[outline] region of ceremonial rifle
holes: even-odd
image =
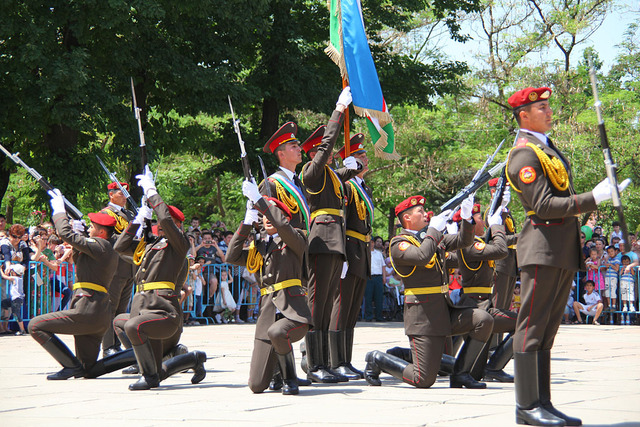
[[[228,100],[230,109],[232,116],[234,130],[238,138],[238,142],[240,146],[241,154],[241,162],[245,179],[250,181],[254,178],[251,173],[250,166],[245,148],[245,144],[242,138],[239,125],[239,120],[236,120],[230,96],[228,94]]]
[[[26,163],[19,158],[19,153],[11,154],[5,147],[0,144],[0,149],[14,162],[25,169],[31,176],[33,176],[45,191],[53,190],[55,188],[33,168],[29,167]],[[76,220],[80,220],[83,216],[82,212],[77,208],[63,196],[65,207],[65,209],[69,216]]]
[[[105,171],[113,183],[115,183],[120,191],[121,191],[126,198],[133,210],[136,215],[138,213],[138,209],[136,204],[132,197],[125,187],[121,185],[120,181],[116,177],[115,173],[111,172],[97,154],[96,157],[104,171]]]
[[[589,71],[594,99],[594,105],[597,117],[601,148],[603,152],[605,167],[608,179],[611,185],[612,192],[611,193],[613,205],[617,212],[624,241],[627,245],[627,249],[631,250],[629,242],[628,231],[627,225],[624,216],[623,208],[620,197],[620,192],[618,186],[617,171],[617,167],[613,160],[609,145],[604,122],[601,112],[601,103],[598,97],[596,74],[591,59],[589,59],[590,70]]]
[[[263,175],[263,179],[265,184],[264,188],[266,189],[267,197],[272,197],[271,189],[269,185],[267,183],[268,176],[266,172],[266,167],[265,169],[264,163],[261,157],[259,155],[258,157],[261,169]]]
[[[508,181],[506,175],[506,167],[504,167],[496,185],[496,190],[492,198],[491,203],[489,210],[487,214],[487,219],[494,214],[498,207],[502,202],[507,183]],[[519,135],[519,128],[514,139],[514,144],[517,139]]]
[[[137,106],[137,102],[133,78],[131,76],[130,80],[131,84],[132,98],[132,105],[135,117],[137,121],[139,133],[141,161],[142,171],[141,173],[144,174],[148,159],[145,139],[144,132],[142,128],[141,109]],[[151,220],[147,219],[146,218],[144,227],[145,227],[144,237],[146,241],[150,241],[152,233],[152,227]]]
[[[441,206],[441,211],[452,209],[459,205],[463,200],[473,193],[483,185],[485,184],[503,168],[506,164],[506,162],[499,163],[487,172],[485,170],[493,161],[495,157],[500,150],[506,139],[505,137],[501,142],[493,154],[489,156],[484,164],[476,173],[470,183],[459,192],[456,195]]]

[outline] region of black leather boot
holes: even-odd
[[[141,345],[133,346],[133,350],[135,354],[142,375],[137,382],[129,385],[129,390],[146,390],[158,387],[160,382],[155,359],[150,341],[148,340]]]
[[[516,423],[521,424],[543,426],[565,426],[565,421],[549,412],[540,404],[538,361],[538,352],[525,352],[521,353],[515,353],[514,368],[515,378],[516,412]]]
[[[500,344],[496,349],[490,358],[485,369],[484,377],[486,381],[492,381],[508,383],[513,383],[514,379],[512,375],[507,374],[503,369],[513,356],[513,340],[511,335],[508,335]]]
[[[355,368],[352,364],[352,357],[354,338],[354,329],[347,329],[345,332],[345,347],[346,363],[346,367],[353,373],[359,376],[360,380],[364,378],[364,372]]]
[[[276,391],[281,390],[283,385],[282,378],[278,364],[274,367],[274,368],[271,380],[269,384],[268,389],[272,391]]]
[[[328,331],[322,331],[322,366],[324,366],[326,370],[338,379],[338,382],[348,382],[349,379],[346,376],[334,371],[330,367],[331,363],[329,355],[330,355],[330,348],[329,335]]]
[[[308,372],[307,366],[306,345],[305,341],[304,340],[300,343],[301,361],[301,368],[305,374]]]
[[[175,374],[193,368],[194,374],[191,380],[192,384],[196,384],[202,381],[206,376],[206,371],[204,367],[204,363],[206,360],[206,353],[202,351],[192,351],[185,354],[181,354],[165,361],[162,365],[162,370],[160,373],[160,381],[161,381]]]
[[[306,334],[305,340],[306,342],[307,370],[307,378],[313,382],[328,383],[338,383],[338,378],[329,371],[325,365],[323,365],[323,356],[322,335],[322,331],[311,331]]]
[[[386,353],[390,354],[403,360],[404,360],[409,363],[412,363],[412,358],[411,349],[397,346],[386,350]]]
[[[299,394],[298,381],[295,366],[295,361],[293,351],[291,351],[283,355],[276,353],[277,359],[281,374],[283,383],[282,388],[282,395],[295,395]]]
[[[365,379],[371,386],[380,386],[381,384],[379,377],[380,372],[384,372],[389,374],[398,379],[403,380],[403,374],[404,370],[409,364],[407,361],[387,353],[376,350],[367,353],[365,359],[367,363],[365,370]]]
[[[85,371],[81,363],[65,344],[55,335],[52,335],[50,339],[41,346],[59,363],[63,366],[63,369],[54,374],[47,375],[47,380],[65,380],[72,377],[78,378],[84,376]]]
[[[477,356],[475,361],[469,373],[474,380],[479,381],[483,379],[487,363],[490,347],[491,339],[484,345]]]
[[[338,375],[341,375],[345,377],[349,380],[356,380],[361,378],[358,374],[351,372],[346,364],[346,351],[345,347],[346,343],[344,331],[328,331],[328,337],[330,361],[330,367],[331,371]]]
[[[174,357],[179,355],[188,353],[188,347],[182,344],[178,344],[170,349],[163,357],[163,362],[168,360]],[[135,363],[130,366],[122,370],[122,374],[129,375],[136,375],[140,373],[137,363]]]
[[[475,380],[470,374],[470,371],[486,344],[485,342],[484,342],[467,337],[459,353],[454,365],[453,372],[450,378],[450,388],[461,388],[482,389],[486,388],[486,384]],[[484,371],[484,363],[482,368]]]
[[[101,376],[127,367],[136,363],[136,358],[132,349],[127,349],[98,360],[85,376],[87,378],[96,378]]]
[[[555,416],[564,420],[567,426],[581,426],[582,422],[580,418],[571,417],[561,412],[554,407],[551,402],[550,379],[550,350],[544,350],[539,352],[538,357],[538,383],[540,402],[543,408]]]
[[[137,363],[134,363],[134,364],[122,370],[122,374],[129,375],[136,375],[140,373],[139,368]]]
[[[454,357],[446,354],[441,355],[441,362],[440,367],[438,373],[439,376],[451,376],[453,373],[456,360]]]

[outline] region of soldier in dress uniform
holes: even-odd
[[[461,206],[462,225],[458,233],[442,235],[451,211],[446,211],[428,221],[424,206],[424,196],[412,196],[396,206],[395,212],[403,227],[399,235],[393,238],[390,245],[390,255],[394,269],[403,279],[405,290],[405,302],[404,315],[405,333],[409,337],[413,363],[380,351],[369,352],[366,356],[365,378],[370,385],[381,385],[379,375],[382,370],[407,383],[420,388],[428,388],[434,383],[439,370],[447,336],[468,333],[471,340],[464,345],[456,362],[452,376],[451,386],[481,388],[487,385],[475,381],[469,373],[478,353],[491,334],[493,319],[486,311],[476,308],[457,308],[450,302],[448,284],[449,276],[446,261],[446,252],[471,245],[473,241],[472,211],[473,205],[472,196],[464,200]]]
[[[109,287],[109,296],[111,304],[112,316],[107,330],[102,340],[103,357],[111,355],[122,350],[114,332],[112,322],[115,316],[126,312],[131,298],[133,286],[133,279],[136,269],[131,257],[126,258],[121,256],[118,261],[117,267],[111,283]],[[112,238],[114,243],[117,238],[127,227],[129,222],[134,219],[134,214],[126,208],[127,199],[115,182],[113,182],[107,185],[109,202],[100,212],[112,216],[116,222],[114,235]],[[120,185],[128,191],[129,185],[122,181]]]
[[[127,256],[140,257],[139,266],[135,279],[138,288],[131,305],[130,313],[117,316],[114,322],[114,328],[125,332],[131,343],[142,375],[139,381],[129,386],[129,390],[145,390],[159,386],[159,382],[173,374],[191,368],[195,371],[191,380],[194,384],[199,383],[207,375],[203,365],[206,359],[206,353],[199,351],[194,351],[174,357],[162,364],[162,356],[177,345],[182,329],[183,316],[179,301],[181,288],[186,278],[188,266],[186,257],[190,244],[182,228],[184,214],[177,208],[166,204],[157,192],[151,171],[146,165],[144,174],[138,175],[139,185],[158,219],[158,228],[162,231],[162,235],[149,241],[140,241],[135,238],[138,229],[146,220],[151,218],[151,211],[146,203],[142,203],[138,214],[118,239],[114,247],[118,252]]]
[[[518,239],[517,259],[521,270],[521,309],[518,314],[514,340],[515,364],[516,422],[520,424],[549,425],[581,425],[581,420],[565,415],[552,406],[550,393],[550,354],[576,271],[585,269],[580,247],[578,215],[593,211],[598,203],[611,198],[612,186],[606,178],[590,192],[577,194],[573,188],[570,163],[545,134],[553,127],[552,111],[549,105],[550,89],[546,87],[536,88],[529,87],[515,93],[508,99],[519,126],[519,135],[507,158],[507,176],[511,187],[517,194],[527,215]]]
[[[347,272],[345,277],[341,279],[334,299],[329,328],[330,362],[331,370],[350,379],[364,379],[364,373],[354,368],[351,362],[354,336],[354,330],[360,310],[371,268],[371,252],[369,246],[373,221],[373,212],[372,191],[366,184],[363,178],[368,169],[368,160],[367,153],[364,147],[365,136],[361,133],[357,133],[350,138],[350,154],[363,166],[357,176],[347,181],[344,186],[345,194]],[[347,159],[345,146],[338,153],[343,160]]]
[[[58,234],[62,240],[74,247],[72,255],[76,270],[76,281],[73,287],[75,292],[70,304],[70,309],[37,316],[29,322],[29,332],[33,338],[59,362],[64,368],[58,372],[46,377],[50,380],[65,380],[71,377],[81,377],[94,366],[100,350],[100,343],[110,321],[110,306],[108,290],[119,258],[109,241],[115,225],[115,219],[108,215],[100,213],[92,213],[88,215],[91,222],[88,238],[83,235],[83,225],[78,221],[73,222],[78,226],[73,229],[67,216],[63,198],[59,190],[50,190],[52,212],[52,218]],[[55,333],[74,335],[76,355],[57,337]]]
[[[477,307],[485,310],[494,318],[493,333],[514,333],[517,314],[513,312],[493,307],[491,298],[492,294],[491,282],[494,275],[494,262],[508,255],[508,242],[504,230],[502,214],[504,208],[509,201],[509,197],[505,197],[502,204],[488,220],[489,229],[485,234],[485,224],[482,218],[479,204],[474,205],[473,212],[475,241],[473,245],[458,250],[455,254],[457,266],[462,278],[462,285],[460,298],[456,306],[461,307]],[[512,337],[508,336],[496,349],[488,363],[487,359],[489,348],[489,342],[485,345],[472,369],[471,374],[476,380],[486,379],[501,382],[513,382],[513,378],[502,370],[511,359],[513,354]],[[454,215],[453,221],[460,221],[459,215]]]
[[[344,113],[351,101],[350,87],[346,87],[340,95],[328,124],[317,129],[305,142],[302,147],[311,159],[303,167],[300,175],[310,209],[309,260],[310,276],[307,284],[308,302],[313,318],[313,329],[308,332],[305,339],[307,362],[307,378],[315,382],[332,383],[349,380],[346,376],[336,374],[329,369],[329,346],[337,347],[338,335],[328,333],[334,298],[346,260],[344,208],[344,183],[358,174],[358,162],[351,156],[345,159],[343,168],[335,170],[330,167],[333,157],[333,147],[340,133],[344,117]],[[329,339],[335,340],[330,346]]]
[[[302,285],[303,258],[307,248],[306,231],[295,228],[290,223],[292,216],[287,206],[277,199],[262,197],[255,183],[247,181],[243,182],[243,193],[248,199],[245,219],[230,241],[226,259],[229,263],[245,266],[251,272],[255,272],[261,288],[260,311],[256,327],[249,379],[249,387],[255,393],[261,393],[268,387],[277,362],[282,380],[282,393],[286,395],[294,395],[299,393],[292,343],[301,340],[305,335],[312,321],[311,314],[306,301],[306,293]],[[267,238],[256,241],[249,249],[244,250],[244,243],[251,231],[253,223],[259,223],[259,211],[262,215],[262,222]]]

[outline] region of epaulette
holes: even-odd
[[[527,138],[522,137],[517,140],[514,148],[516,148],[525,147],[529,141],[528,140]]]

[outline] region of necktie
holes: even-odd
[[[294,184],[298,187],[298,189],[302,191],[304,187],[303,184],[297,175],[294,174],[293,180]]]

